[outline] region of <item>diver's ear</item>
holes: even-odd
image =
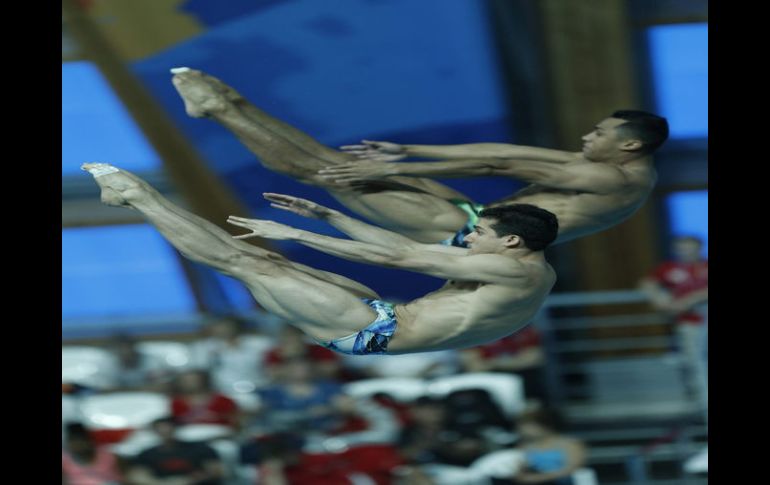
[[[504,238],[503,244],[509,248],[515,248],[519,247],[523,245],[523,241],[521,237],[517,235],[509,235]]]
[[[641,149],[643,145],[641,141],[636,139],[630,139],[626,140],[621,144],[620,149],[624,151],[637,151]]]

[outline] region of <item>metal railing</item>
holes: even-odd
[[[650,478],[649,467],[650,462],[683,462],[703,447],[707,439],[707,425],[701,421],[701,406],[696,396],[687,394],[682,359],[676,352],[678,343],[670,316],[648,309],[633,313],[623,306],[648,302],[647,295],[637,290],[590,292],[553,294],[549,297],[533,323],[541,333],[547,358],[545,368],[546,386],[552,405],[562,410],[570,423],[576,426],[590,426],[590,430],[570,433],[587,441],[602,442],[599,446],[590,445],[588,466],[619,465],[625,469],[629,484],[694,484],[705,483],[702,478],[688,476],[682,471],[679,477],[663,480]],[[673,428],[680,429],[675,439],[650,446]],[[579,383],[571,381],[568,376],[582,378]],[[596,383],[604,378],[604,388]]]

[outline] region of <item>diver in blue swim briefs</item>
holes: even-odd
[[[372,226],[307,200],[280,194],[264,194],[274,207],[291,211],[301,215],[324,220],[360,243],[374,244],[382,248],[371,253],[364,248],[360,253],[353,240],[351,247],[342,250],[333,239],[270,222],[231,218],[230,222],[253,231],[240,238],[258,236],[279,239],[288,238],[322,251],[348,259],[423,272],[451,279],[439,290],[404,305],[395,305],[380,299],[365,298],[361,300],[375,312],[374,320],[362,329],[340,338],[316,341],[332,350],[355,355],[414,352],[471,346],[510,334],[527,323],[547,295],[555,280],[553,271],[542,256],[542,251],[555,237],[559,225],[553,214],[533,206],[517,205],[509,208],[480,211],[470,232],[461,241],[467,248],[420,244],[392,232]],[[527,273],[517,273],[518,277],[481,276],[485,271],[496,272],[495,261],[503,273],[513,270],[514,265]],[[399,251],[415,251],[407,261],[398,260]],[[469,310],[479,311],[477,322],[468,318]],[[534,301],[522,302],[525,294],[535,297]],[[528,247],[519,234],[527,234],[530,242]],[[518,260],[512,267],[506,257]]]
[[[235,236],[173,204],[143,180],[108,163],[87,163],[82,168],[91,173],[102,190],[101,199],[105,204],[138,210],[177,249],[187,258],[209,266],[242,282],[265,309],[289,322],[326,347],[340,352],[354,354],[395,354],[469,347],[494,340],[515,332],[532,319],[555,283],[554,271],[545,259],[543,251],[558,235],[558,221],[552,213],[532,205],[520,204],[482,210],[472,232],[465,236],[466,248],[419,243],[396,233],[368,224],[307,200],[280,194],[264,194],[273,207],[324,220],[352,238],[344,239],[326,236],[271,221],[230,216],[227,222],[248,230],[246,234]],[[276,253],[241,241],[252,237],[294,241],[340,258],[427,274],[447,280],[443,287],[405,304],[392,304],[383,300],[371,289],[349,278],[293,262]]]

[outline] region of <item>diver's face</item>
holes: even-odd
[[[626,140],[622,137],[616,128],[627,121],[617,118],[608,118],[603,120],[595,126],[594,130],[582,137],[583,143],[582,151],[585,158],[590,160],[601,161],[614,158],[622,153],[621,148]]]
[[[466,244],[470,254],[493,254],[498,253],[507,247],[505,243],[508,238],[498,236],[495,230],[491,227],[496,221],[493,219],[481,218],[474,227],[474,231],[464,237],[464,241]]]

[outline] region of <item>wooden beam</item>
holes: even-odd
[[[95,23],[93,18],[72,0],[63,0],[62,13],[67,32],[77,44],[78,52],[97,66],[138,125],[146,138],[162,159],[166,173],[179,198],[173,197],[177,203],[194,213],[233,234],[243,231],[226,223],[227,217],[232,214],[247,216],[249,211],[214,173],[210,171],[189,142],[128,67],[116,48]],[[93,211],[90,218],[72,214],[72,209],[84,209],[76,206],[83,201],[68,201],[63,207],[62,217],[72,225],[79,226],[96,224],[131,223],[137,220],[130,214],[113,215],[108,221],[107,212]],[[201,281],[183,265],[186,270],[200,310],[206,310],[206,299],[201,296]],[[271,249],[265,240],[249,239],[248,243]],[[104,160],[119,165],[121,160]]]
[[[552,95],[557,140],[560,148],[577,151],[581,148],[581,136],[590,131],[597,122],[609,116],[614,110],[626,108],[640,108],[640,104],[631,48],[631,30],[625,0],[541,0],[538,4],[540,8],[549,81]],[[630,218],[612,229],[567,243],[574,256],[577,281],[572,289],[586,291],[633,288],[637,282],[657,261],[657,242],[658,230],[649,202]]]
[[[233,214],[248,214],[248,210],[210,170],[164,111],[158,105],[139,80],[132,73],[88,14],[78,7],[74,0],[63,0],[63,16],[69,32],[78,44],[84,55],[98,67],[162,160],[170,180],[194,213],[231,232],[231,227],[225,223],[227,216]],[[121,160],[108,161],[119,165]]]

